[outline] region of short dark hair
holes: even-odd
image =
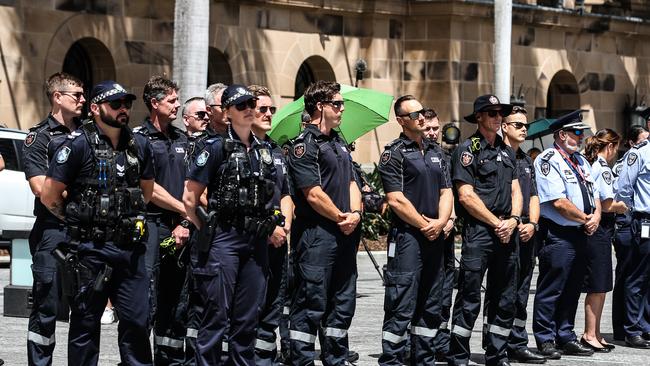
[[[46,82],[44,86],[45,92],[50,101],[54,92],[63,90],[66,85],[78,86],[83,88],[83,83],[81,80],[74,76],[64,72],[57,72],[49,77]]]
[[[423,113],[424,118],[427,119],[432,119],[437,117],[438,116],[435,110],[431,108],[424,108]]]
[[[629,128],[626,134],[626,143],[625,143],[627,147],[631,147],[628,142],[632,141],[636,142],[641,134],[648,131],[644,126],[636,125]]]
[[[254,84],[248,86],[248,89],[252,92],[255,97],[266,96],[270,98],[271,96],[270,90],[267,87],[259,85]]]
[[[178,92],[179,88],[178,84],[171,80],[167,79],[162,76],[157,75],[151,77],[144,87],[143,95],[143,99],[145,104],[150,112],[152,111],[151,99],[155,99],[159,101],[165,98],[165,96],[174,91]]]
[[[184,103],[182,109],[182,114],[180,115],[184,116],[186,115],[186,111],[190,104],[196,101],[204,101],[206,100],[202,97],[194,97],[187,99]]]
[[[312,116],[316,110],[316,103],[331,100],[336,94],[340,93],[340,84],[329,81],[320,80],[311,84],[304,92],[304,99],[305,109],[310,116]]]
[[[400,116],[404,114],[403,110],[402,109],[402,103],[406,101],[413,100],[417,100],[414,96],[409,94],[410,95],[405,95],[401,96],[395,101],[394,106],[394,111],[396,116]]]

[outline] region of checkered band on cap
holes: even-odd
[[[242,87],[238,87],[236,90],[235,94],[234,94],[227,99],[224,104],[228,106],[232,105],[235,101],[241,97],[246,96],[254,96],[250,91]]]
[[[112,89],[107,90],[103,92],[91,99],[91,104],[96,104],[101,102],[113,95],[120,93],[124,94],[128,94],[127,90],[123,88],[120,84],[116,83],[112,85]]]

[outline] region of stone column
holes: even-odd
[[[494,22],[495,36],[494,55],[493,59],[495,74],[495,93],[502,103],[509,103],[510,99],[511,57],[511,43],[512,21],[512,0],[495,0],[495,17]]]

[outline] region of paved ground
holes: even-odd
[[[359,269],[357,310],[350,332],[351,348],[359,352],[361,357],[357,365],[376,365],[380,347],[381,327],[383,315],[383,289],[379,277],[365,252],[360,252],[358,259]],[[7,365],[26,365],[26,347],[27,319],[4,317],[0,317],[0,358],[4,359]],[[572,357],[564,357],[560,360],[546,363],[553,366],[566,365],[650,365],[650,350],[639,350],[626,347],[621,344],[614,342],[618,347],[611,353],[588,358]],[[102,326],[102,336],[100,365],[113,365],[119,363],[119,352],[117,346],[117,324]],[[54,365],[66,365],[66,355],[67,323],[58,323],[56,334],[58,345],[55,352]],[[484,363],[480,345],[481,315],[474,330],[471,344],[473,351],[472,360],[480,365]],[[602,328],[606,338],[611,338],[611,325],[610,316],[611,302],[608,296],[604,312]],[[0,268],[0,312],[1,314],[4,294],[2,289],[8,283],[9,269]],[[584,311],[580,306],[576,322],[578,331],[582,331],[584,320]],[[381,266],[387,258],[384,253],[374,254]],[[528,309],[532,308],[532,297]]]

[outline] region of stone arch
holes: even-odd
[[[309,57],[302,62],[296,74],[294,85],[294,100],[300,98],[303,94],[305,89],[312,83],[318,80],[334,81],[336,80],[336,76],[332,67],[327,60],[320,56],[315,55]]]
[[[216,83],[222,83],[228,85],[233,84],[233,72],[229,62],[228,54],[215,47],[209,46],[208,67],[208,75],[207,86]]]
[[[573,74],[566,70],[560,70],[552,76],[547,92],[546,117],[551,118],[555,118],[575,110],[581,108],[581,101],[580,92],[577,80]]]

